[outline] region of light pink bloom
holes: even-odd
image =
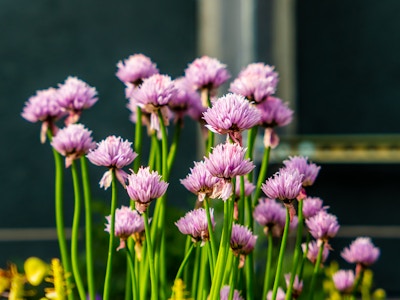
[[[380,254],[380,249],[374,246],[369,237],[359,237],[351,243],[349,247],[347,247],[341,252],[341,256],[349,263],[353,263],[360,264],[363,266],[368,266],[373,264],[379,258]]]
[[[23,118],[30,122],[35,123],[41,121],[42,123],[40,135],[40,139],[43,144],[46,140],[46,133],[49,128],[51,132],[55,136],[57,129],[54,123],[57,120],[62,117],[65,113],[64,109],[59,105],[57,101],[58,95],[58,90],[54,88],[49,88],[49,89],[37,91],[35,95],[30,97],[26,103],[21,114]]]
[[[289,159],[288,160],[284,160],[283,163],[284,164],[286,168],[293,168],[298,170],[300,174],[303,174],[303,184],[301,185],[305,186],[303,187],[310,186],[315,182],[315,180],[319,173],[321,167],[309,161],[307,157],[299,156],[292,156],[294,157],[289,157]]]
[[[100,187],[104,187],[106,189],[111,185],[112,177],[112,171],[115,170],[116,178],[120,181],[123,186],[125,186],[125,180],[127,176],[126,172],[123,171],[122,168],[127,166],[133,162],[137,155],[131,148],[132,143],[126,140],[125,141],[120,137],[113,136],[109,136],[104,140],[97,144],[97,148],[89,151],[87,158],[94,164],[98,166],[104,166],[110,169],[105,173],[100,181]]]
[[[311,235],[320,242],[325,241],[323,242],[328,242],[329,239],[335,237],[340,227],[337,220],[337,217],[331,214],[330,214],[323,210],[321,210],[314,216],[310,218],[305,221]]]
[[[244,196],[250,196],[253,192],[255,190],[256,186],[246,178],[244,178]],[[241,185],[240,176],[236,178],[236,182],[235,193],[237,197],[240,197],[241,195]]]
[[[87,129],[81,124],[71,124],[66,127],[58,131],[52,140],[51,143],[54,149],[64,156],[65,156],[65,164],[67,168],[71,165],[73,160],[77,159],[86,154],[92,149],[95,148],[96,144],[93,140],[91,136],[92,132]]]
[[[285,300],[286,294],[282,288],[280,287],[278,287],[276,298],[275,300]],[[274,291],[269,291],[267,294],[267,300],[272,300],[273,292]]]
[[[351,294],[355,280],[355,276],[353,270],[340,270],[338,271],[332,275],[332,279],[334,283],[336,289],[342,293],[347,294]]]
[[[231,286],[226,285],[224,286],[223,286],[220,292],[220,300],[227,300],[229,299],[230,287]],[[233,300],[244,300],[243,296],[242,298],[239,291],[238,290],[234,290]]]
[[[254,249],[257,238],[257,236],[253,234],[251,230],[244,226],[239,224],[233,224],[231,236],[230,241],[230,246],[235,256],[242,255],[246,256],[251,253]]]
[[[285,224],[286,216],[286,211],[282,204],[273,199],[263,198],[265,199],[260,199],[254,210],[253,214],[255,221],[264,227],[264,231],[266,235],[270,231],[272,231],[273,235],[279,237],[282,235]]]
[[[98,100],[97,96],[97,92],[95,88],[90,86],[86,83],[76,77],[69,76],[63,84],[59,84],[59,94],[58,101],[59,105],[65,109],[69,113],[69,117],[65,121],[66,125],[77,122],[78,121],[83,110],[92,107]]]
[[[163,196],[167,189],[169,184],[163,181],[157,171],[150,171],[149,167],[144,168],[140,167],[137,173],[132,173],[127,177],[128,183],[126,187],[127,192],[130,198],[135,201],[135,206],[137,210],[141,213],[145,212],[150,204],[153,200]]]
[[[207,123],[206,127],[213,132],[221,134],[227,134],[235,142],[242,145],[242,139],[241,132],[244,130],[249,129],[258,124],[260,119],[260,112],[246,100],[243,96],[235,94],[228,94],[219,98],[214,102],[212,107],[207,109],[207,111],[203,113],[204,119]]]
[[[130,83],[136,86],[142,83],[143,79],[150,77],[151,75],[158,74],[159,70],[157,69],[156,64],[153,63],[150,58],[142,54],[133,54],[123,61],[119,61],[117,64],[118,71],[117,71],[116,75],[122,82],[126,83]]]
[[[269,198],[274,199],[278,199],[286,203],[291,203],[297,197],[300,192],[302,184],[303,176],[299,171],[295,169],[291,170],[285,169],[281,169],[270,178],[262,185],[262,190]]]
[[[330,206],[323,206],[323,200],[317,197],[308,197],[304,199],[303,200],[303,215],[305,219],[308,219],[316,215],[319,211],[324,210],[326,211],[329,207]]]
[[[277,81],[278,79],[278,74],[274,71],[276,67],[268,65],[260,62],[257,63],[252,63],[248,65],[239,73],[238,77],[257,76],[267,78],[271,76],[276,78]]]
[[[303,281],[301,280],[299,281],[298,275],[295,275],[293,284],[292,295],[293,298],[296,299],[301,295],[303,288]],[[291,277],[291,273],[289,273],[284,275],[286,286],[289,287]]]
[[[321,247],[317,241],[313,241],[307,244],[305,243],[301,244],[303,252],[304,254],[307,250],[307,257],[312,264],[315,264],[317,259],[320,247]],[[321,263],[325,262],[329,254],[329,245],[325,244],[324,243],[324,248],[323,250]]]

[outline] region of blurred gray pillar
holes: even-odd
[[[206,55],[217,58],[223,63],[227,64],[232,76],[236,77],[237,73],[246,65],[254,61],[255,57],[255,17],[255,0],[198,0],[198,27],[199,31],[198,40],[198,47],[199,55]]]

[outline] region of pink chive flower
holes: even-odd
[[[305,222],[308,228],[310,233],[319,243],[323,242],[327,242],[329,239],[335,237],[340,227],[337,220],[337,217],[331,214],[330,214],[323,210],[322,210],[311,218],[305,220]]]
[[[340,270],[338,271],[332,275],[332,279],[336,289],[340,292],[346,294],[351,294],[352,292],[355,279],[355,276],[353,270]]]
[[[112,177],[112,171],[115,170],[116,177],[124,187],[127,174],[122,168],[130,165],[137,156],[137,154],[133,151],[131,147],[132,143],[126,140],[125,141],[120,137],[113,136],[109,136],[105,139],[98,143],[96,148],[90,150],[87,156],[90,162],[98,166],[104,166],[110,169],[106,171],[100,181],[100,188],[104,187],[106,189],[111,185]]]
[[[52,140],[51,144],[53,148],[65,157],[65,164],[67,169],[71,165],[73,160],[77,159],[87,154],[91,149],[95,148],[96,144],[92,141],[91,132],[87,129],[81,124],[71,124],[66,127],[58,131]]]
[[[293,283],[292,296],[295,300],[296,299],[301,295],[303,288],[303,281],[301,280],[299,281],[298,275],[295,275],[294,281]],[[289,287],[291,275],[291,273],[289,273],[284,275],[286,286]]]
[[[230,91],[242,95],[252,101],[259,103],[267,100],[269,96],[275,93],[278,82],[278,74],[274,71],[274,67],[260,63],[255,63],[249,65],[241,71],[236,79],[231,83],[230,87]]]
[[[351,243],[349,247],[347,247],[341,252],[341,256],[349,263],[353,263],[360,264],[365,267],[373,264],[379,258],[380,254],[380,249],[374,246],[369,237],[359,237]]]
[[[96,88],[88,86],[88,84],[81,80],[76,77],[69,76],[63,84],[59,84],[59,96],[58,101],[59,105],[65,109],[69,113],[69,117],[65,121],[66,125],[77,122],[78,121],[83,110],[91,107],[98,101]]]
[[[57,129],[54,122],[62,117],[65,113],[62,107],[61,108],[57,101],[58,95],[58,90],[54,88],[49,88],[49,89],[37,91],[35,95],[29,98],[24,107],[21,116],[28,121],[34,123],[41,121],[42,123],[40,135],[40,139],[42,143],[45,143],[47,130],[50,130],[53,135],[56,133]]]
[[[134,200],[136,209],[141,213],[145,212],[152,201],[164,195],[167,189],[169,184],[163,181],[157,171],[150,171],[149,167],[144,168],[140,167],[137,173],[132,173],[127,177],[128,183],[126,189],[130,199]]]
[[[195,89],[199,89],[206,88],[211,90],[217,88],[224,83],[230,78],[230,75],[226,68],[226,66],[216,59],[207,56],[203,56],[203,57],[195,59],[188,67],[185,71],[185,76],[191,83]]]
[[[175,224],[179,230],[183,234],[190,235],[195,243],[200,241],[202,247],[209,238],[209,231],[206,212],[205,208],[200,208],[187,212],[185,216],[179,219]],[[212,226],[213,231],[215,227],[215,223],[213,213],[213,209],[210,209],[210,214]]]
[[[255,190],[256,186],[246,178],[244,178],[244,196],[250,196],[253,192]],[[235,193],[238,198],[239,197],[241,196],[241,186],[240,177],[238,177],[236,178],[236,182]]]
[[[273,199],[263,198],[265,199],[260,199],[254,210],[253,214],[255,221],[259,224],[264,227],[264,233],[267,234],[271,231],[274,236],[279,237],[282,235],[285,224],[286,217],[286,213],[285,209],[282,204]]]
[[[151,121],[150,125],[151,129],[158,131],[160,130],[160,126],[158,116],[158,111],[160,110],[162,114],[163,120],[165,125],[168,125],[169,121],[168,117],[169,115],[168,104],[176,95],[177,91],[175,87],[173,82],[169,76],[157,74],[155,74],[145,79],[144,78],[143,82],[133,95],[134,100],[137,105],[142,108],[144,112],[151,114]]]
[[[226,200],[230,197],[233,191],[231,180],[237,176],[242,176],[247,174],[253,170],[255,166],[249,159],[245,159],[245,155],[246,149],[237,144],[226,143],[217,145],[209,155],[209,158],[205,157],[205,165],[209,172],[214,176],[222,179],[219,194],[221,199]]]
[[[286,296],[286,294],[282,288],[280,287],[278,287],[277,294],[275,300],[284,300]],[[273,292],[274,291],[269,291],[267,294],[267,300],[272,300]]]
[[[321,247],[317,241],[313,241],[309,243],[308,244],[304,243],[300,246],[302,246],[303,253],[307,253],[306,255],[308,260],[313,264],[315,264],[317,259],[320,247]],[[329,246],[326,244],[324,244],[324,250],[323,248],[322,258],[321,262],[324,263],[328,257],[329,253]]]
[[[329,207],[330,206],[323,206],[323,200],[317,197],[308,197],[304,199],[303,200],[303,215],[305,219],[308,219],[316,215],[319,211],[324,210],[326,211]]]
[[[314,183],[316,178],[318,175],[320,170],[320,166],[318,166],[315,164],[309,161],[307,157],[299,156],[292,156],[294,157],[289,157],[289,159],[288,160],[284,160],[283,163],[284,164],[286,168],[294,168],[298,170],[300,174],[303,174],[303,184],[302,182],[303,187],[310,186]]]
[[[233,224],[231,236],[230,241],[230,246],[235,256],[245,256],[251,253],[254,249],[257,238],[257,236],[253,234],[251,230],[244,226],[239,224]]]
[[[214,102],[212,107],[207,109],[207,111],[203,113],[204,119],[207,123],[206,127],[213,132],[221,134],[227,134],[235,142],[242,145],[242,139],[241,132],[244,130],[249,129],[258,124],[260,119],[260,113],[255,107],[250,104],[250,102],[240,95],[231,93],[219,98]]]
[[[291,203],[299,194],[302,186],[303,176],[298,170],[294,169],[280,169],[280,171],[276,173],[270,178],[262,185],[262,190],[269,198],[274,199],[278,199],[286,203]]]
[[[191,173],[187,175],[185,179],[180,180],[181,184],[188,190],[194,194],[198,196],[198,200],[203,201],[207,197],[213,197],[213,192],[217,184],[221,179],[213,176],[211,174],[206,167],[205,162],[201,161],[202,162],[195,162],[195,167],[190,169]]]
[[[128,238],[136,233],[142,233],[144,230],[144,221],[142,216],[136,211],[126,206],[122,206],[121,208],[117,208],[115,214],[115,221],[114,232],[115,236],[120,238],[120,244],[117,250],[123,249],[126,245],[126,241]],[[107,221],[105,231],[110,233],[111,229],[111,216],[107,216],[106,219]]]
[[[229,299],[230,287],[231,286],[226,285],[224,286],[223,286],[220,292],[220,300],[227,300]],[[239,291],[238,290],[234,290],[233,300],[244,300],[243,296],[242,298]]]
[[[150,77],[152,75],[160,73],[155,63],[152,62],[150,58],[142,54],[133,54],[123,61],[119,61],[117,64],[118,72],[117,70],[116,75],[122,82],[131,84],[137,86],[142,83],[143,79]]]

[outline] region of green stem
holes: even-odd
[[[107,264],[105,278],[103,294],[103,300],[108,300],[110,296],[111,280],[112,271],[112,267],[114,256],[115,233],[115,214],[117,203],[117,189],[115,171],[116,170],[112,169],[112,192],[111,207],[110,230],[109,246]]]
[[[170,170],[171,170],[173,163],[174,163],[178,147],[180,134],[182,129],[182,121],[180,118],[175,126],[174,133],[171,146],[168,154],[167,163],[167,169]]]
[[[282,269],[284,257],[284,253],[285,253],[288,235],[290,223],[290,216],[289,209],[290,208],[286,207],[286,218],[283,236],[282,239],[280,249],[277,266],[273,288],[272,296],[272,300],[275,300],[276,298],[279,285],[279,283],[282,273]]]
[[[192,244],[186,253],[186,254],[183,261],[182,262],[178,270],[176,275],[174,283],[177,279],[181,278],[183,271],[186,265],[189,260],[190,256],[193,251],[195,245],[193,242]]]
[[[134,261],[132,256],[132,252],[130,251],[128,247],[126,247],[127,257],[129,263],[129,267],[131,272],[129,273],[130,275],[132,287],[134,298],[132,299],[139,299],[139,293],[136,280],[135,272],[135,268]]]
[[[238,273],[239,267],[239,263],[240,259],[238,255],[237,257],[234,257],[233,270],[231,271],[233,271],[230,282],[230,290],[228,299],[231,300],[233,300],[234,292],[235,288],[236,288]]]
[[[146,210],[143,214],[145,229],[146,239],[147,249],[147,253],[149,261],[150,276],[151,284],[151,299],[153,300],[157,300],[158,298],[158,285],[156,281],[155,267],[154,260],[154,255],[150,232],[149,227],[148,211]]]
[[[212,222],[209,205],[208,200],[208,198],[205,198],[204,201],[205,208],[207,219],[208,225],[208,229],[209,235],[212,261],[212,265],[213,265],[212,269],[216,268],[215,267],[216,259],[216,252],[215,239],[214,235]]]
[[[186,239],[185,246],[185,256],[189,250],[190,246],[192,245],[192,241],[190,236],[188,235]],[[187,284],[189,281],[189,268],[185,268],[184,271],[183,277],[183,281]]]
[[[196,299],[202,299],[206,297],[207,296],[206,281],[206,277],[207,263],[206,263],[208,255],[207,252],[207,247],[200,247],[201,249],[201,258],[200,269],[199,280],[198,285],[199,283],[199,287],[197,291],[197,295]]]
[[[359,274],[356,278],[353,288],[352,294],[351,296],[351,300],[355,300],[356,299],[356,295],[360,285],[361,284],[364,273],[364,269],[365,268],[361,267],[361,270]]]
[[[315,264],[311,280],[308,299],[311,300],[313,299],[316,281],[319,270],[321,264],[325,242],[323,241],[320,246],[318,253],[317,259]]]
[[[263,294],[262,299],[266,299],[267,294],[270,289],[271,279],[272,270],[271,268],[272,264],[273,244],[273,239],[272,230],[268,230],[267,236],[268,242],[267,256],[265,273],[264,282]]]
[[[142,111],[140,107],[136,107],[136,117],[135,132],[134,147],[135,151],[139,156],[139,157],[134,160],[133,168],[134,172],[137,172],[140,166],[140,154],[141,156],[142,150]]]
[[[80,161],[81,165],[82,178],[84,195],[85,211],[85,228],[86,250],[86,260],[87,276],[89,299],[91,300],[95,300],[95,283],[94,279],[93,258],[92,233],[92,213],[91,200],[92,202],[91,193],[88,170],[87,167],[87,161],[85,157],[81,157]]]
[[[191,295],[197,295],[197,291],[199,286],[198,282],[199,276],[199,270],[201,262],[200,256],[201,248],[202,247],[196,247],[195,259],[194,263],[193,272],[192,282],[191,291]]]
[[[265,180],[267,172],[269,161],[271,147],[268,147],[264,149],[264,152],[261,166],[258,178],[253,200],[253,204],[255,205],[259,198],[261,193],[261,188],[262,184]]]
[[[309,249],[309,245],[311,237],[310,233],[309,232],[306,236],[306,240],[305,245],[306,245],[305,250],[303,254],[299,270],[298,275],[299,281],[301,281],[303,277],[304,265],[307,258],[307,256]]]
[[[294,284],[296,274],[301,256],[301,245],[303,234],[304,217],[303,216],[303,200],[299,200],[301,201],[298,201],[298,224],[297,231],[296,242],[294,250],[293,262],[292,271],[291,273],[289,285],[287,289],[286,296],[286,300],[292,299],[293,284]]]
[[[74,195],[75,201],[73,221],[72,229],[71,244],[71,254],[72,268],[73,274],[79,295],[81,299],[86,299],[86,294],[83,282],[79,270],[79,262],[78,264],[79,258],[78,246],[79,232],[79,226],[81,207],[81,192],[80,190],[78,174],[75,161],[72,161],[71,169],[74,189]]]
[[[52,147],[55,164],[55,214],[56,226],[58,241],[60,252],[62,264],[66,274],[71,274],[70,258],[67,245],[65,230],[63,208],[63,189],[64,167],[64,163],[61,155]],[[72,289],[73,285],[71,276],[67,276],[66,280],[68,289]],[[74,300],[74,293],[68,293],[68,300]],[[48,136],[50,141],[52,139],[52,135],[50,131],[48,131]]]

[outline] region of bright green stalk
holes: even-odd
[[[214,270],[216,261],[216,250],[214,234],[213,229],[212,221],[210,213],[209,203],[208,202],[208,198],[205,198],[204,201],[205,209],[207,218],[209,235],[209,241],[211,250],[212,264],[212,270]]]
[[[320,246],[316,262],[315,263],[314,269],[311,280],[309,292],[309,298],[307,299],[311,300],[313,299],[315,287],[317,276],[319,272],[319,268],[321,264],[325,243],[323,240],[322,243]]]
[[[86,294],[84,286],[79,270],[79,262],[78,264],[79,256],[78,248],[79,228],[79,224],[81,208],[81,192],[80,190],[78,174],[75,161],[72,161],[71,169],[72,173],[74,192],[75,203],[72,229],[71,244],[71,254],[72,268],[73,274],[79,295],[81,299],[86,299]]]
[[[361,270],[357,277],[356,278],[353,288],[352,294],[351,296],[351,300],[355,300],[356,298],[356,294],[362,281],[364,273],[364,268],[362,267],[359,269]],[[357,270],[357,267],[361,267],[359,266],[356,267]]]
[[[292,269],[289,286],[288,286],[285,299],[288,300],[292,298],[293,285],[298,267],[299,262],[301,258],[302,248],[301,250],[301,245],[303,234],[304,217],[303,216],[303,200],[299,200],[298,203],[298,223],[296,240],[296,244],[294,249],[293,264]]]
[[[173,164],[175,159],[178,147],[180,134],[182,129],[183,123],[182,125],[183,122],[180,118],[175,126],[174,133],[171,146],[168,154],[167,163],[167,169],[170,170],[171,170]]]
[[[139,154],[139,158],[138,156],[134,161],[133,167],[134,173],[135,171],[136,173],[140,166],[140,156],[142,152],[142,111],[140,107],[136,107],[136,118],[135,131],[134,148],[136,153]]]
[[[233,271],[230,282],[229,287],[230,285],[230,290],[228,299],[231,300],[233,300],[234,292],[234,291],[236,287],[239,268],[239,263],[240,259],[239,256],[233,258],[234,261],[233,266]]]
[[[197,295],[198,284],[199,274],[200,263],[201,263],[200,257],[201,247],[196,247],[195,259],[194,263],[193,272],[192,282],[191,291],[191,295]]]
[[[265,273],[262,299],[266,299],[267,294],[270,289],[271,278],[272,270],[271,266],[272,266],[273,243],[273,239],[272,230],[269,229],[267,235],[268,243],[267,256]]]
[[[206,297],[207,295],[206,283],[207,269],[207,260],[208,256],[207,252],[207,247],[200,247],[201,249],[201,258],[200,269],[199,280],[198,285],[199,283],[199,287],[197,291],[197,295],[196,299],[202,299]]]
[[[248,138],[247,147],[246,158],[250,158],[252,161],[253,157],[253,154],[255,141],[257,136],[258,128],[258,126],[253,126],[248,132]]]
[[[284,257],[287,241],[290,223],[290,216],[289,209],[290,208],[286,207],[286,220],[285,224],[284,231],[281,243],[279,256],[277,266],[274,283],[273,288],[272,296],[272,300],[275,300],[276,298],[279,285],[279,281],[281,277],[282,273],[282,269]]]
[[[258,178],[253,200],[253,204],[256,204],[260,196],[261,192],[261,188],[262,184],[265,180],[265,179],[267,172],[269,161],[271,147],[268,147],[264,149],[264,152],[261,166]]]
[[[186,265],[189,260],[190,256],[193,251],[195,244],[196,243],[192,243],[187,252],[177,272],[174,282],[178,279],[181,278],[183,271]]]
[[[151,284],[151,299],[153,300],[157,300],[158,298],[158,285],[156,279],[155,267],[154,260],[154,254],[153,247],[150,234],[149,225],[148,211],[146,210],[143,214],[145,229],[146,240],[147,248],[147,254],[149,261],[150,276]]]
[[[186,239],[185,246],[185,256],[189,250],[189,249],[193,242],[192,241],[190,236],[188,235]],[[189,268],[185,268],[184,271],[183,277],[183,281],[187,284],[189,281]]]
[[[117,189],[115,171],[116,170],[112,169],[112,192],[111,207],[110,230],[109,247],[108,251],[108,255],[106,271],[104,286],[103,295],[103,300],[108,300],[110,296],[111,277],[112,271],[112,267],[114,255],[115,231],[115,214],[117,203]]]
[[[134,296],[133,299],[139,299],[139,293],[136,280],[135,272],[135,268],[134,261],[132,256],[132,252],[130,251],[128,247],[126,247],[127,255],[128,260],[129,264],[130,273],[127,274],[130,274],[131,281],[133,293]],[[129,293],[130,295],[130,292]]]
[[[309,245],[311,237],[310,233],[307,233],[305,245],[306,245],[306,248],[303,254],[300,266],[298,273],[299,282],[301,279],[302,281],[303,275],[304,265],[307,258],[307,256],[309,249]]]
[[[95,287],[93,265],[93,258],[92,235],[92,215],[91,200],[92,202],[90,185],[89,181],[89,177],[86,158],[84,156],[80,158],[82,177],[84,195],[85,211],[85,228],[86,250],[86,260],[87,276],[89,299],[91,300],[95,300]]]
[[[55,217],[57,234],[60,251],[61,259],[63,267],[66,273],[71,273],[70,258],[68,250],[65,232],[64,218],[63,209],[63,193],[64,163],[61,155],[52,147],[55,164]],[[73,285],[71,276],[66,278],[67,286],[70,290]],[[68,300],[74,300],[74,293],[68,293]],[[47,134],[50,141],[52,138],[52,133],[48,129]]]

